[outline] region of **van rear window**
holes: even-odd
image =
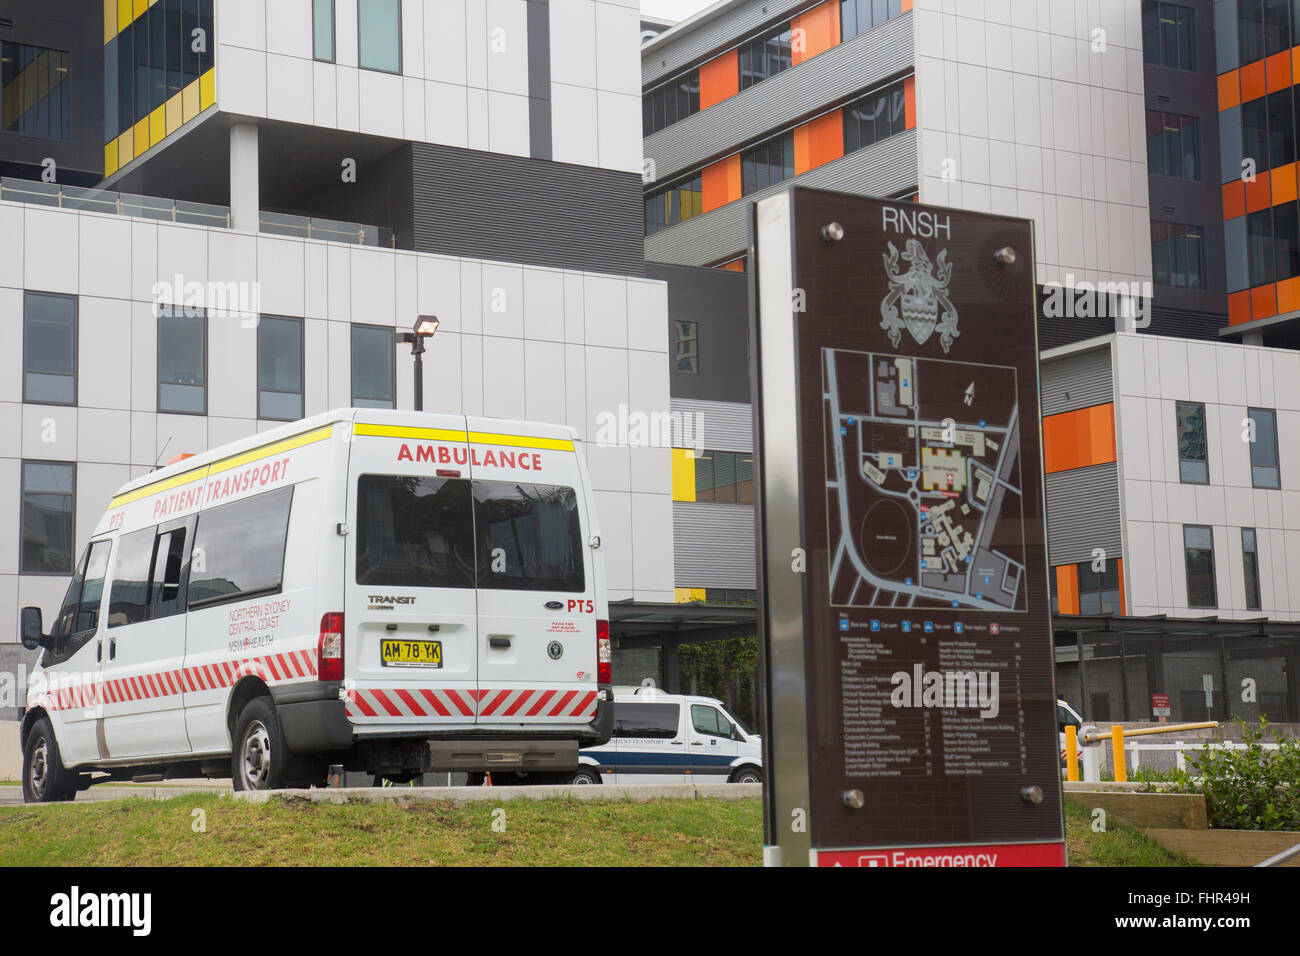
[[[680,705],[661,703],[620,703],[615,704],[615,724],[613,736],[624,737],[670,739],[676,737],[679,729]]]
[[[473,481],[480,560],[479,588],[495,589],[582,592],[585,584],[580,524],[576,494],[572,488],[528,483]]]
[[[358,584],[412,587],[474,588],[473,514],[469,480],[417,476],[363,475],[358,479],[356,580]]]
[[[286,540],[293,488],[285,488],[261,494],[205,511],[199,517],[195,534],[188,593],[190,609],[279,591],[282,583]]]

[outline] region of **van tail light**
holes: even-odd
[[[612,684],[612,649],[609,632],[609,620],[598,619],[596,623],[597,639],[597,684]]]
[[[324,614],[321,620],[318,647],[318,679],[322,681],[341,681],[344,677],[344,617],[342,613],[332,612]]]

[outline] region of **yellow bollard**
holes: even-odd
[[[1072,724],[1067,724],[1064,731],[1065,735],[1066,767],[1067,781],[1077,782],[1079,778],[1079,756],[1077,740],[1077,728]]]
[[[1122,725],[1112,725],[1112,751],[1114,775],[1115,782],[1126,782],[1126,771],[1123,735],[1124,731]]]

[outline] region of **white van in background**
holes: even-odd
[[[606,783],[615,784],[762,782],[762,751],[760,738],[745,731],[720,701],[707,697],[666,694],[652,687],[615,688],[614,727],[610,742],[582,749],[579,759],[580,765],[569,781],[576,784]]]
[[[614,724],[605,576],[590,480],[573,430],[562,426],[371,409],[342,409],[281,427],[171,464],[120,488],[94,532],[49,635],[43,633],[40,608],[23,609],[21,627],[24,646],[45,650],[29,682],[22,734],[25,800],[65,800],[100,779],[231,775],[236,789],[267,789],[322,782],[330,763],[402,781],[428,771],[572,774],[580,745],[607,742]]]

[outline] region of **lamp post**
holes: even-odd
[[[423,411],[423,388],[422,357],[426,350],[424,339],[433,337],[441,324],[437,316],[419,316],[410,332],[397,332],[397,343],[402,344],[410,344],[414,361],[414,407],[416,411]]]

